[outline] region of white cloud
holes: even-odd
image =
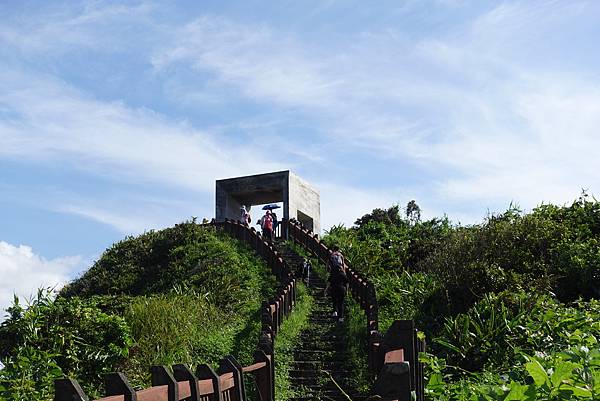
[[[460,134],[433,148],[432,156],[464,172],[461,177],[447,181],[441,187],[444,193],[452,198],[465,199],[475,197],[488,200],[501,199],[505,201],[514,200],[527,207],[532,207],[542,202],[564,203],[574,199],[583,188],[597,193],[600,189],[600,178],[594,173],[600,169],[600,160],[597,156],[597,150],[600,146],[600,138],[597,133],[597,128],[600,124],[600,88],[563,76],[556,76],[531,80],[528,89],[510,91],[507,103],[513,105],[511,110],[494,110],[490,124],[481,123],[473,125],[466,121],[459,122]],[[502,123],[503,118],[507,113],[518,122]]]
[[[108,196],[99,201],[95,199],[85,198],[76,194],[68,195],[64,194],[53,199],[48,209],[54,211],[73,214],[114,227],[121,233],[125,235],[137,235],[150,230],[161,229],[195,217],[200,221],[204,218],[210,219],[214,214],[214,207],[212,202],[208,202],[200,197],[197,202],[193,202],[193,198],[179,199],[167,196],[163,197],[153,197],[147,194],[123,194],[119,196]]]
[[[133,109],[119,102],[102,102],[89,97],[70,86],[51,77],[4,69],[5,74],[0,74],[0,108],[8,118],[0,118],[0,157],[54,167],[65,166],[84,174],[117,184],[120,188],[97,194],[90,200],[65,188],[49,194],[48,190],[30,189],[40,195],[30,199],[41,208],[70,213],[107,224],[126,234],[138,233],[148,229],[162,227],[202,213],[212,216],[212,207],[207,208],[205,199],[212,199],[215,179],[281,170],[289,167],[283,163],[278,163],[276,158],[264,157],[263,145],[258,143],[239,146],[210,132],[194,128],[184,121],[174,121],[147,109]],[[149,200],[147,193],[135,197],[127,186],[148,185],[163,189],[162,201],[172,199],[169,195],[170,188],[179,196],[185,196],[185,204],[167,205]],[[55,186],[61,183],[47,183]]]
[[[12,302],[13,294],[17,294],[22,299],[27,299],[36,293],[37,289],[45,287],[53,287],[58,289],[64,285],[75,272],[81,269],[82,261],[81,256],[73,256],[57,258],[48,260],[34,253],[31,247],[23,245],[16,246],[0,240],[0,311],[0,320],[4,319],[4,311]]]
[[[239,88],[245,96],[259,100],[267,100],[274,103],[315,107],[330,104],[344,84],[343,79],[336,79],[328,70],[331,66],[327,61],[319,63],[317,55],[305,54],[306,50],[292,38],[278,35],[265,26],[248,26],[234,23],[226,19],[212,16],[204,16],[175,31],[172,40],[161,49],[157,50],[152,62],[158,72],[169,72],[172,65],[183,64],[188,65],[197,71],[213,73],[221,83],[229,84]]]

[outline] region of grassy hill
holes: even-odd
[[[445,217],[421,221],[419,207],[412,201],[403,212],[398,206],[376,210],[358,219],[353,227],[334,226],[324,238],[327,243],[339,245],[355,268],[365,273],[375,284],[378,296],[381,329],[385,330],[394,319],[415,319],[417,327],[427,335],[430,355],[425,357],[429,368],[429,398],[443,400],[592,399],[592,392],[600,396],[600,303],[596,300],[600,295],[600,203],[584,194],[569,206],[542,205],[526,214],[513,207],[501,214],[488,216],[483,223],[469,226],[454,225]],[[357,338],[364,338],[362,321],[348,324]]]
[[[117,370],[125,372],[134,386],[149,386],[148,367],[152,365],[179,363],[216,363],[226,354],[233,354],[243,363],[249,363],[260,328],[258,310],[261,300],[273,293],[276,282],[265,265],[249,248],[225,235],[191,221],[158,231],[151,231],[136,237],[129,237],[115,244],[104,253],[84,275],[63,288],[55,298],[50,290],[41,290],[28,309],[16,303],[8,311],[10,316],[0,327],[0,359],[5,366],[0,372],[0,399],[52,399],[53,379],[65,375],[78,379],[90,397],[100,396],[101,374]]]

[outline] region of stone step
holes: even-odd
[[[295,359],[300,361],[315,360],[326,360],[336,362],[340,364],[345,364],[350,356],[346,353],[331,351],[309,350],[304,351],[297,351],[295,354]]]
[[[327,284],[324,277],[319,277],[314,270],[310,276],[307,287],[314,300],[311,314],[308,319],[309,325],[299,336],[300,343],[294,353],[294,357],[289,374],[290,383],[296,395],[289,401],[348,401],[348,398],[344,396],[331,380],[327,372],[329,372],[342,388],[349,394],[355,393],[347,381],[351,375],[351,371],[348,365],[349,357],[347,350],[347,340],[344,325],[339,323],[337,317],[332,316],[333,306],[329,296],[323,292]],[[276,247],[279,254],[286,262],[297,276],[300,273],[304,258],[286,246],[284,241],[277,241]]]
[[[323,361],[317,360],[297,360],[292,363],[293,370],[323,370],[332,371],[340,368],[340,364],[336,361],[328,360]]]
[[[327,377],[323,372],[324,369],[291,369],[289,373],[290,378],[304,379],[308,378],[323,377]],[[346,378],[350,372],[349,370],[327,370],[337,381],[339,377],[340,378]]]

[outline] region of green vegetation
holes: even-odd
[[[77,379],[90,397],[99,398],[102,374],[117,370],[125,372],[135,387],[149,386],[148,367],[154,364],[188,363],[192,366],[201,363],[216,364],[224,355],[233,354],[241,363],[250,364],[260,330],[259,303],[274,292],[276,281],[264,264],[247,246],[211,228],[205,228],[191,221],[164,230],[148,232],[137,237],[130,237],[110,247],[83,276],[64,288],[56,298],[48,291],[41,291],[26,309],[17,303],[9,310],[10,317],[0,325],[0,359],[5,366],[0,372],[0,399],[15,400],[29,399],[50,400],[53,395],[53,379],[67,375]]]
[[[598,299],[600,287],[600,203],[584,194],[569,206],[541,205],[526,215],[511,205],[506,212],[496,216],[488,216],[482,224],[467,226],[454,225],[445,217],[421,221],[419,207],[412,201],[403,216],[398,206],[376,210],[358,219],[353,227],[334,226],[324,239],[329,245],[338,244],[354,267],[371,278],[377,289],[380,314],[380,328],[385,331],[394,319],[415,319],[417,326],[427,334],[430,352],[422,357],[428,366],[429,398],[443,400],[478,400],[593,399],[598,397],[598,338]]]
[[[403,211],[399,206],[376,210],[358,219],[353,227],[335,226],[324,239],[328,245],[338,244],[352,265],[371,279],[377,288],[381,331],[385,331],[396,318],[413,319],[427,337],[430,349],[420,357],[427,364],[428,398],[438,400],[598,400],[600,396],[600,203],[585,194],[568,206],[542,205],[527,214],[512,206],[504,213],[489,216],[480,224],[468,226],[454,225],[445,217],[422,221],[419,206],[412,200]],[[99,396],[102,374],[115,370],[124,371],[136,388],[149,386],[148,366],[183,362],[192,365],[207,362],[214,366],[223,355],[232,354],[243,364],[250,364],[260,329],[259,303],[273,293],[277,281],[249,248],[223,234],[190,222],[123,240],[106,251],[90,270],[54,297],[50,290],[41,291],[26,309],[15,300],[7,320],[0,325],[0,359],[5,366],[0,372],[0,398],[10,400],[51,400],[54,377],[74,376],[93,399]],[[292,397],[287,375],[298,333],[305,327],[313,300],[301,287],[298,308],[284,324],[276,342],[278,400]],[[345,324],[349,334],[355,387],[363,389],[369,385],[363,352],[366,340],[364,318],[357,305],[348,300],[349,316]],[[322,274],[324,268],[313,258],[313,267]]]
[[[299,283],[297,287],[297,302],[293,311],[282,324],[280,331],[275,341],[275,357],[276,361],[275,380],[275,393],[277,401],[284,401],[299,395],[294,392],[290,385],[289,376],[289,371],[294,360],[294,352],[300,341],[299,333],[308,326],[308,319],[312,309],[313,299],[308,292],[303,284]]]
[[[350,296],[345,299],[346,317],[347,317],[344,323],[344,327],[347,332],[349,355],[350,353],[351,377],[352,387],[362,394],[368,394],[370,387],[371,374],[369,371],[366,350],[368,345],[367,330],[364,313],[358,304]]]
[[[50,290],[40,290],[28,308],[24,309],[16,298],[13,306],[8,311],[11,315],[0,327],[0,357],[5,368],[0,371],[0,398],[10,400],[36,399],[43,400],[53,398],[53,379],[67,375],[79,378],[87,389],[93,391],[93,387],[99,384],[99,376],[112,370],[114,366],[124,359],[132,342],[129,328],[122,317],[102,312],[94,301],[85,301],[76,298],[69,300],[63,298],[53,299]]]

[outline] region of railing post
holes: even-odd
[[[117,372],[118,373],[110,373],[105,376],[105,390],[106,396],[123,395],[124,397],[124,401],[137,401],[137,397],[136,393],[130,385],[125,375]]]
[[[220,376],[221,375],[227,373],[232,373],[233,375],[235,396],[235,400],[240,401],[246,401],[244,381],[242,372],[242,368],[233,356],[228,356],[221,360],[218,372]]]
[[[211,401],[222,401],[222,396],[220,386],[220,380],[219,376],[209,365],[205,364],[199,364],[196,369],[196,377],[200,380],[211,380],[213,389],[213,397],[211,397]]]
[[[269,311],[272,317],[273,324],[272,328],[273,330],[273,334],[276,335],[278,331],[279,327],[279,310],[278,312],[279,306],[276,298],[272,302],[270,302],[270,306]]]
[[[67,378],[62,379],[56,379],[54,382],[55,389],[54,396],[54,401],[90,401],[76,380]]]
[[[172,366],[174,379],[178,382],[182,382],[187,381],[190,387],[190,396],[189,401],[200,401],[200,393],[198,385],[198,380],[188,367],[182,364],[177,364]]]
[[[172,374],[168,370],[165,366],[159,365],[161,366],[151,366],[150,370],[151,376],[151,383],[153,387],[157,386],[168,385],[168,401],[179,401],[178,388],[177,382]]]
[[[277,299],[278,309],[278,316],[277,325],[278,331],[285,317],[285,296],[282,290],[279,295]]]
[[[258,348],[261,351],[266,355],[270,362],[271,376],[271,393],[274,400],[275,397],[275,369],[273,337],[269,337],[267,334],[263,333],[260,338]]]
[[[418,356],[416,352],[416,347],[414,323],[412,320],[396,320],[391,325],[384,337],[380,347],[380,354],[384,359],[387,354],[392,351],[403,350],[403,362],[406,366],[384,363],[374,387],[377,394],[383,397],[386,394],[399,394],[399,392],[410,398],[410,392],[416,390],[416,376]]]
[[[294,306],[296,305],[297,301],[297,287],[296,283],[297,283],[295,279],[293,281],[292,279],[293,295],[293,302]]]
[[[255,377],[257,393],[257,397],[259,401],[274,401],[273,385],[274,377],[272,376],[273,372],[271,366],[272,362],[265,352],[259,349],[255,351],[254,356],[255,362],[264,362],[266,367],[256,372]]]

